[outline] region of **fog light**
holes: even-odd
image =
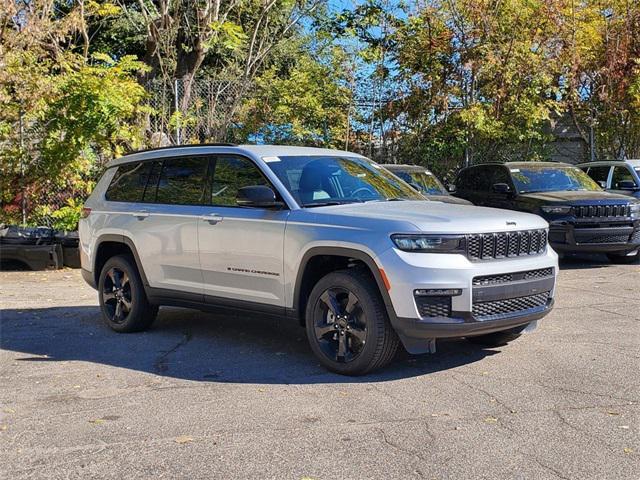
[[[462,289],[419,289],[414,291],[415,296],[460,296],[462,293]]]

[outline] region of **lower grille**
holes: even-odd
[[[578,243],[583,244],[596,244],[619,243],[627,243],[629,240],[629,234],[604,234],[602,235],[595,235],[583,237],[579,239]]]
[[[637,229],[632,235],[630,241],[632,243],[640,243],[640,229]]]
[[[473,302],[473,315],[479,320],[485,320],[506,315],[518,313],[523,313],[531,309],[542,307],[546,305],[550,295],[550,291],[538,294],[495,301],[477,302]]]
[[[416,295],[415,299],[418,310],[421,317],[451,317],[451,297],[437,296],[432,297],[430,296],[422,296]]]
[[[538,279],[553,276],[554,272],[554,268],[551,267],[547,268],[527,271],[492,275],[488,275],[476,277],[473,278],[473,285],[476,286],[492,285],[508,283],[516,281]]]

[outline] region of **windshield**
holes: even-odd
[[[432,195],[440,195],[448,193],[439,181],[433,174],[422,171],[396,171],[391,172],[408,183],[417,186],[423,194]]]
[[[425,198],[408,185],[398,180],[381,167],[363,158],[355,157],[320,156],[285,156],[281,157],[268,157],[263,159],[301,206],[315,206],[381,200],[423,200]]]
[[[595,183],[588,175],[578,168],[570,167],[566,167],[548,166],[550,167],[510,168],[511,175],[513,179],[516,189],[520,193],[548,192],[553,191],[597,191],[601,190],[600,186]]]

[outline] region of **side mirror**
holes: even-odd
[[[453,184],[448,184],[447,187],[447,191],[450,193],[455,193],[457,190],[456,186]]]
[[[269,208],[283,206],[282,202],[278,201],[275,193],[269,186],[257,185],[255,186],[249,186],[240,188],[237,193],[236,198],[236,203],[240,206],[246,207]]]
[[[511,192],[511,187],[506,183],[497,183],[492,185],[492,190],[494,193],[505,194],[510,194]]]
[[[606,185],[606,181],[599,180],[601,181],[597,181],[598,184],[602,189],[606,189],[607,183]]]
[[[636,184],[633,180],[623,180],[617,183],[617,185],[619,190],[627,190],[634,191],[638,190],[638,186]]]

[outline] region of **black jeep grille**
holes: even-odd
[[[631,237],[630,242],[633,243],[640,243],[640,229],[639,229],[635,231],[634,232]]]
[[[548,240],[546,229],[524,231],[480,234],[467,236],[467,253],[469,258],[473,260],[483,260],[541,254],[546,250]]]
[[[487,320],[496,317],[524,312],[536,308],[546,306],[550,295],[550,291],[542,293],[526,296],[508,299],[473,303],[473,314],[476,319],[481,320]]]
[[[574,216],[578,218],[611,217],[629,217],[631,214],[631,209],[630,205],[621,204],[617,205],[599,205],[577,206],[571,207],[573,208]]]
[[[474,286],[480,286],[501,284],[513,282],[513,281],[539,279],[553,276],[554,270],[552,266],[548,268],[519,272],[474,277],[472,282]]]

